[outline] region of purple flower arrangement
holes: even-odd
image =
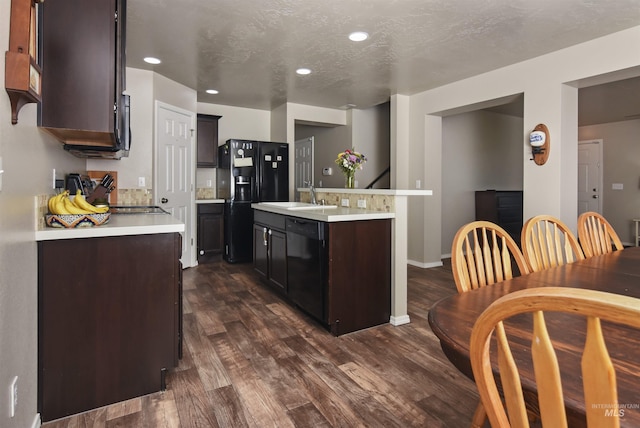
[[[352,149],[350,150],[348,149],[343,152],[339,153],[337,158],[334,162],[338,165],[345,175],[350,175],[354,174],[357,169],[362,169],[363,165],[367,160],[364,154],[357,152]]]

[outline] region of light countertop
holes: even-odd
[[[36,241],[101,237],[165,233],[184,232],[186,226],[182,222],[170,215],[162,214],[112,214],[107,224],[99,226],[74,228],[62,228],[46,227],[36,230]]]
[[[320,204],[318,208],[301,210],[291,210],[284,208],[266,204],[258,203],[251,204],[252,208],[264,211],[288,216],[320,221],[327,222],[338,222],[364,220],[385,219],[390,219],[395,218],[395,214],[391,212],[387,212],[371,211],[363,209],[339,207],[333,208],[323,208]]]
[[[328,188],[316,187],[315,189],[316,193],[328,193],[351,194],[379,195],[398,196],[432,196],[434,191],[425,189],[382,189],[346,188]],[[306,187],[296,189],[300,192],[308,192],[310,188]]]
[[[196,202],[196,204],[220,204],[225,202],[225,200],[223,199],[197,199]]]

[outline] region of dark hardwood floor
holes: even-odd
[[[427,322],[427,311],[435,301],[456,292],[450,267],[423,269],[408,267],[408,307],[411,323],[396,328],[388,324],[336,338],[259,282],[250,264],[230,265],[224,262],[215,262],[184,270],[184,356],[177,368],[169,372],[167,390],[44,424],[44,428],[122,427],[427,427],[467,427],[478,400],[474,383],[462,375],[448,362]]]

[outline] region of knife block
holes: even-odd
[[[91,204],[95,199],[106,198],[110,206],[117,205],[117,197],[118,189],[117,185],[118,181],[116,171],[87,171],[87,173],[91,179],[97,183],[92,193],[86,197],[87,201]],[[113,178],[113,183],[111,186],[112,190],[110,191],[100,184],[107,173]]]

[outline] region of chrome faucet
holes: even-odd
[[[312,204],[316,205],[317,203],[316,195],[315,191],[315,187],[313,185],[311,181],[306,181],[303,183],[309,187],[311,204]]]

